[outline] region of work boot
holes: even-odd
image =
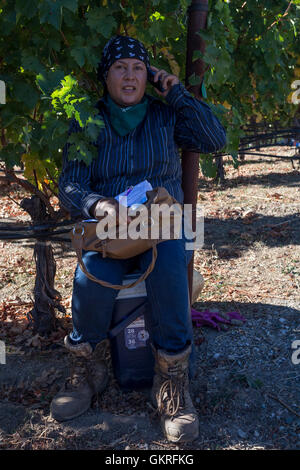
[[[189,345],[185,350],[177,354],[170,354],[163,350],[154,350],[155,362],[155,372],[151,394],[152,402],[156,406],[161,417],[161,423],[164,434],[167,439],[172,442],[185,442],[192,441],[198,437],[199,433],[199,425],[197,413],[192,402],[189,391],[188,366],[191,349]]]
[[[62,388],[54,398],[50,406],[51,417],[59,421],[63,421],[77,417],[82,414],[90,408],[92,399],[95,395],[103,392],[107,385],[108,381],[107,357],[108,353],[109,340],[104,340],[98,343],[94,351],[89,343],[71,344],[68,335],[64,339],[65,347],[71,352],[72,356],[71,375],[66,381]]]

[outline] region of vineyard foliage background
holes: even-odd
[[[61,170],[63,146],[68,140],[71,144],[69,158],[80,158],[88,164],[96,155],[95,141],[102,123],[94,106],[102,93],[101,85],[96,79],[96,71],[103,46],[113,34],[126,34],[139,38],[149,50],[152,64],[171,71],[185,81],[185,73],[188,0],[157,0],[141,2],[137,0],[1,0],[0,5],[0,79],[6,83],[7,103],[0,106],[0,125],[1,133],[0,158],[9,169],[16,165],[24,166],[26,179],[38,185],[40,190],[52,185],[50,176],[56,181]],[[299,74],[300,43],[298,34],[300,22],[300,0],[289,2],[285,0],[246,1],[234,0],[209,0],[207,30],[199,32],[206,42],[206,51],[203,58],[206,64],[204,83],[208,102],[227,129],[228,140],[226,151],[236,159],[239,141],[243,134],[242,127],[253,115],[257,121],[264,119],[269,121],[280,120],[281,125],[287,125],[298,108],[288,100],[292,83]],[[83,132],[68,135],[70,118],[76,118]],[[199,77],[193,76],[188,79],[191,86],[200,83]],[[200,51],[194,51],[194,60],[202,57]]]

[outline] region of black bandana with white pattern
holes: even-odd
[[[98,65],[97,75],[99,80],[104,84],[108,73],[108,71],[112,64],[119,59],[124,58],[133,58],[143,61],[148,71],[150,68],[150,62],[148,54],[143,44],[139,41],[133,38],[126,36],[122,36],[118,35],[113,37],[108,41],[103,49],[102,54],[101,61]]]

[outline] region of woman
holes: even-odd
[[[204,153],[215,152],[226,144],[225,130],[206,104],[195,99],[187,91],[176,76],[150,66],[149,57],[142,43],[130,37],[115,36],[105,45],[97,74],[104,86],[104,95],[97,105],[105,124],[98,137],[98,158],[87,167],[82,161],[67,161],[67,146],[64,151],[64,162],[59,184],[59,195],[61,203],[73,216],[94,217],[100,213],[119,214],[119,205],[114,197],[128,187],[147,179],[153,187],[162,186],[179,202],[183,204],[183,194],[181,186],[181,166],[178,147]],[[186,252],[183,239],[165,241],[157,245],[158,255],[154,270],[146,280],[147,294],[151,309],[151,337],[155,363],[155,373],[152,391],[152,401],[158,408],[165,437],[173,442],[194,440],[199,434],[198,418],[189,393],[188,367],[191,356],[193,341],[188,290],[187,266],[193,252]],[[107,384],[107,368],[104,356],[114,303],[118,291],[100,286],[87,278],[77,264],[74,280],[72,304],[73,332],[65,338],[65,346],[72,352],[76,362],[73,374],[51,404],[51,414],[55,419],[64,420],[80,415],[89,408],[94,394],[102,392]],[[125,260],[105,258],[98,252],[84,252],[84,261],[90,274],[114,284],[121,284],[124,275],[137,261],[144,272],[150,263],[152,254],[150,249],[137,257]],[[166,102],[145,94],[148,74],[151,70],[155,72],[154,81],[160,80],[164,91],[160,94]]]

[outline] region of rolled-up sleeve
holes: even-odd
[[[178,146],[186,150],[204,153],[211,153],[222,149],[226,143],[226,132],[219,120],[213,113],[209,105],[195,98],[194,99],[181,83],[173,86],[166,97],[166,101],[175,109],[176,119],[174,138]]]
[[[68,160],[68,151],[70,146],[67,142],[63,149],[63,160],[62,171],[59,180],[59,191],[58,195],[61,205],[69,212],[72,217],[83,216],[86,218],[90,218],[92,214],[88,211],[96,201],[100,200],[103,196],[93,191],[90,185],[92,177],[93,162],[88,166],[82,161],[76,160]],[[81,131],[78,125],[77,127],[76,121],[71,123],[69,133]]]

